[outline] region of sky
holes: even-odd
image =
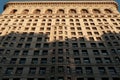
[[[8,0],[0,0],[0,13],[2,13],[3,9],[3,7],[7,1],[10,1]],[[118,2],[119,6],[119,13],[120,11],[120,0],[116,0],[114,1]]]

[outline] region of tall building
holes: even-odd
[[[4,10],[0,17],[0,80],[120,80],[120,14],[118,11],[118,4],[113,0],[11,0],[4,6]]]

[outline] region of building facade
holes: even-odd
[[[118,11],[118,7],[117,3],[113,0],[67,0],[63,1],[59,0],[54,1],[52,0],[43,0],[45,1],[39,0],[11,0],[4,6],[4,10],[0,17],[0,80],[120,80],[120,15]]]

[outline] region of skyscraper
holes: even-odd
[[[118,7],[117,3],[113,0],[11,0],[4,6],[4,10],[0,17],[0,80],[120,80],[120,15],[118,11]]]

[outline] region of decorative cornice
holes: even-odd
[[[6,4],[6,6],[12,4],[16,5],[20,4],[24,5],[28,4],[26,5],[30,4],[28,5],[35,4],[57,4],[55,3],[60,4],[113,4],[117,7],[115,8],[118,8],[118,4],[114,1],[112,0],[104,1],[106,0],[102,1],[103,0],[99,1],[95,0],[91,0],[87,1],[89,0],[85,1],[81,0],[82,1],[74,1],[70,0],[72,1],[11,1]]]
[[[59,0],[55,1],[51,1],[47,0],[44,1],[40,0],[36,0],[38,1],[34,0],[30,1],[31,0],[27,1],[28,0],[24,1],[21,1],[15,0],[13,1],[14,0],[10,1],[4,6],[4,10],[7,6],[12,5],[22,5],[20,4],[25,5],[33,5],[33,4],[37,5],[42,4],[47,4],[45,5],[50,4],[48,5],[53,4],[53,5],[56,4],[111,4],[115,5],[118,10],[118,5],[115,1],[111,0],[105,0],[107,1],[103,0],[83,0],[85,1],[81,0],[77,0],[73,1],[74,0],[61,1],[62,0],[58,1]]]

